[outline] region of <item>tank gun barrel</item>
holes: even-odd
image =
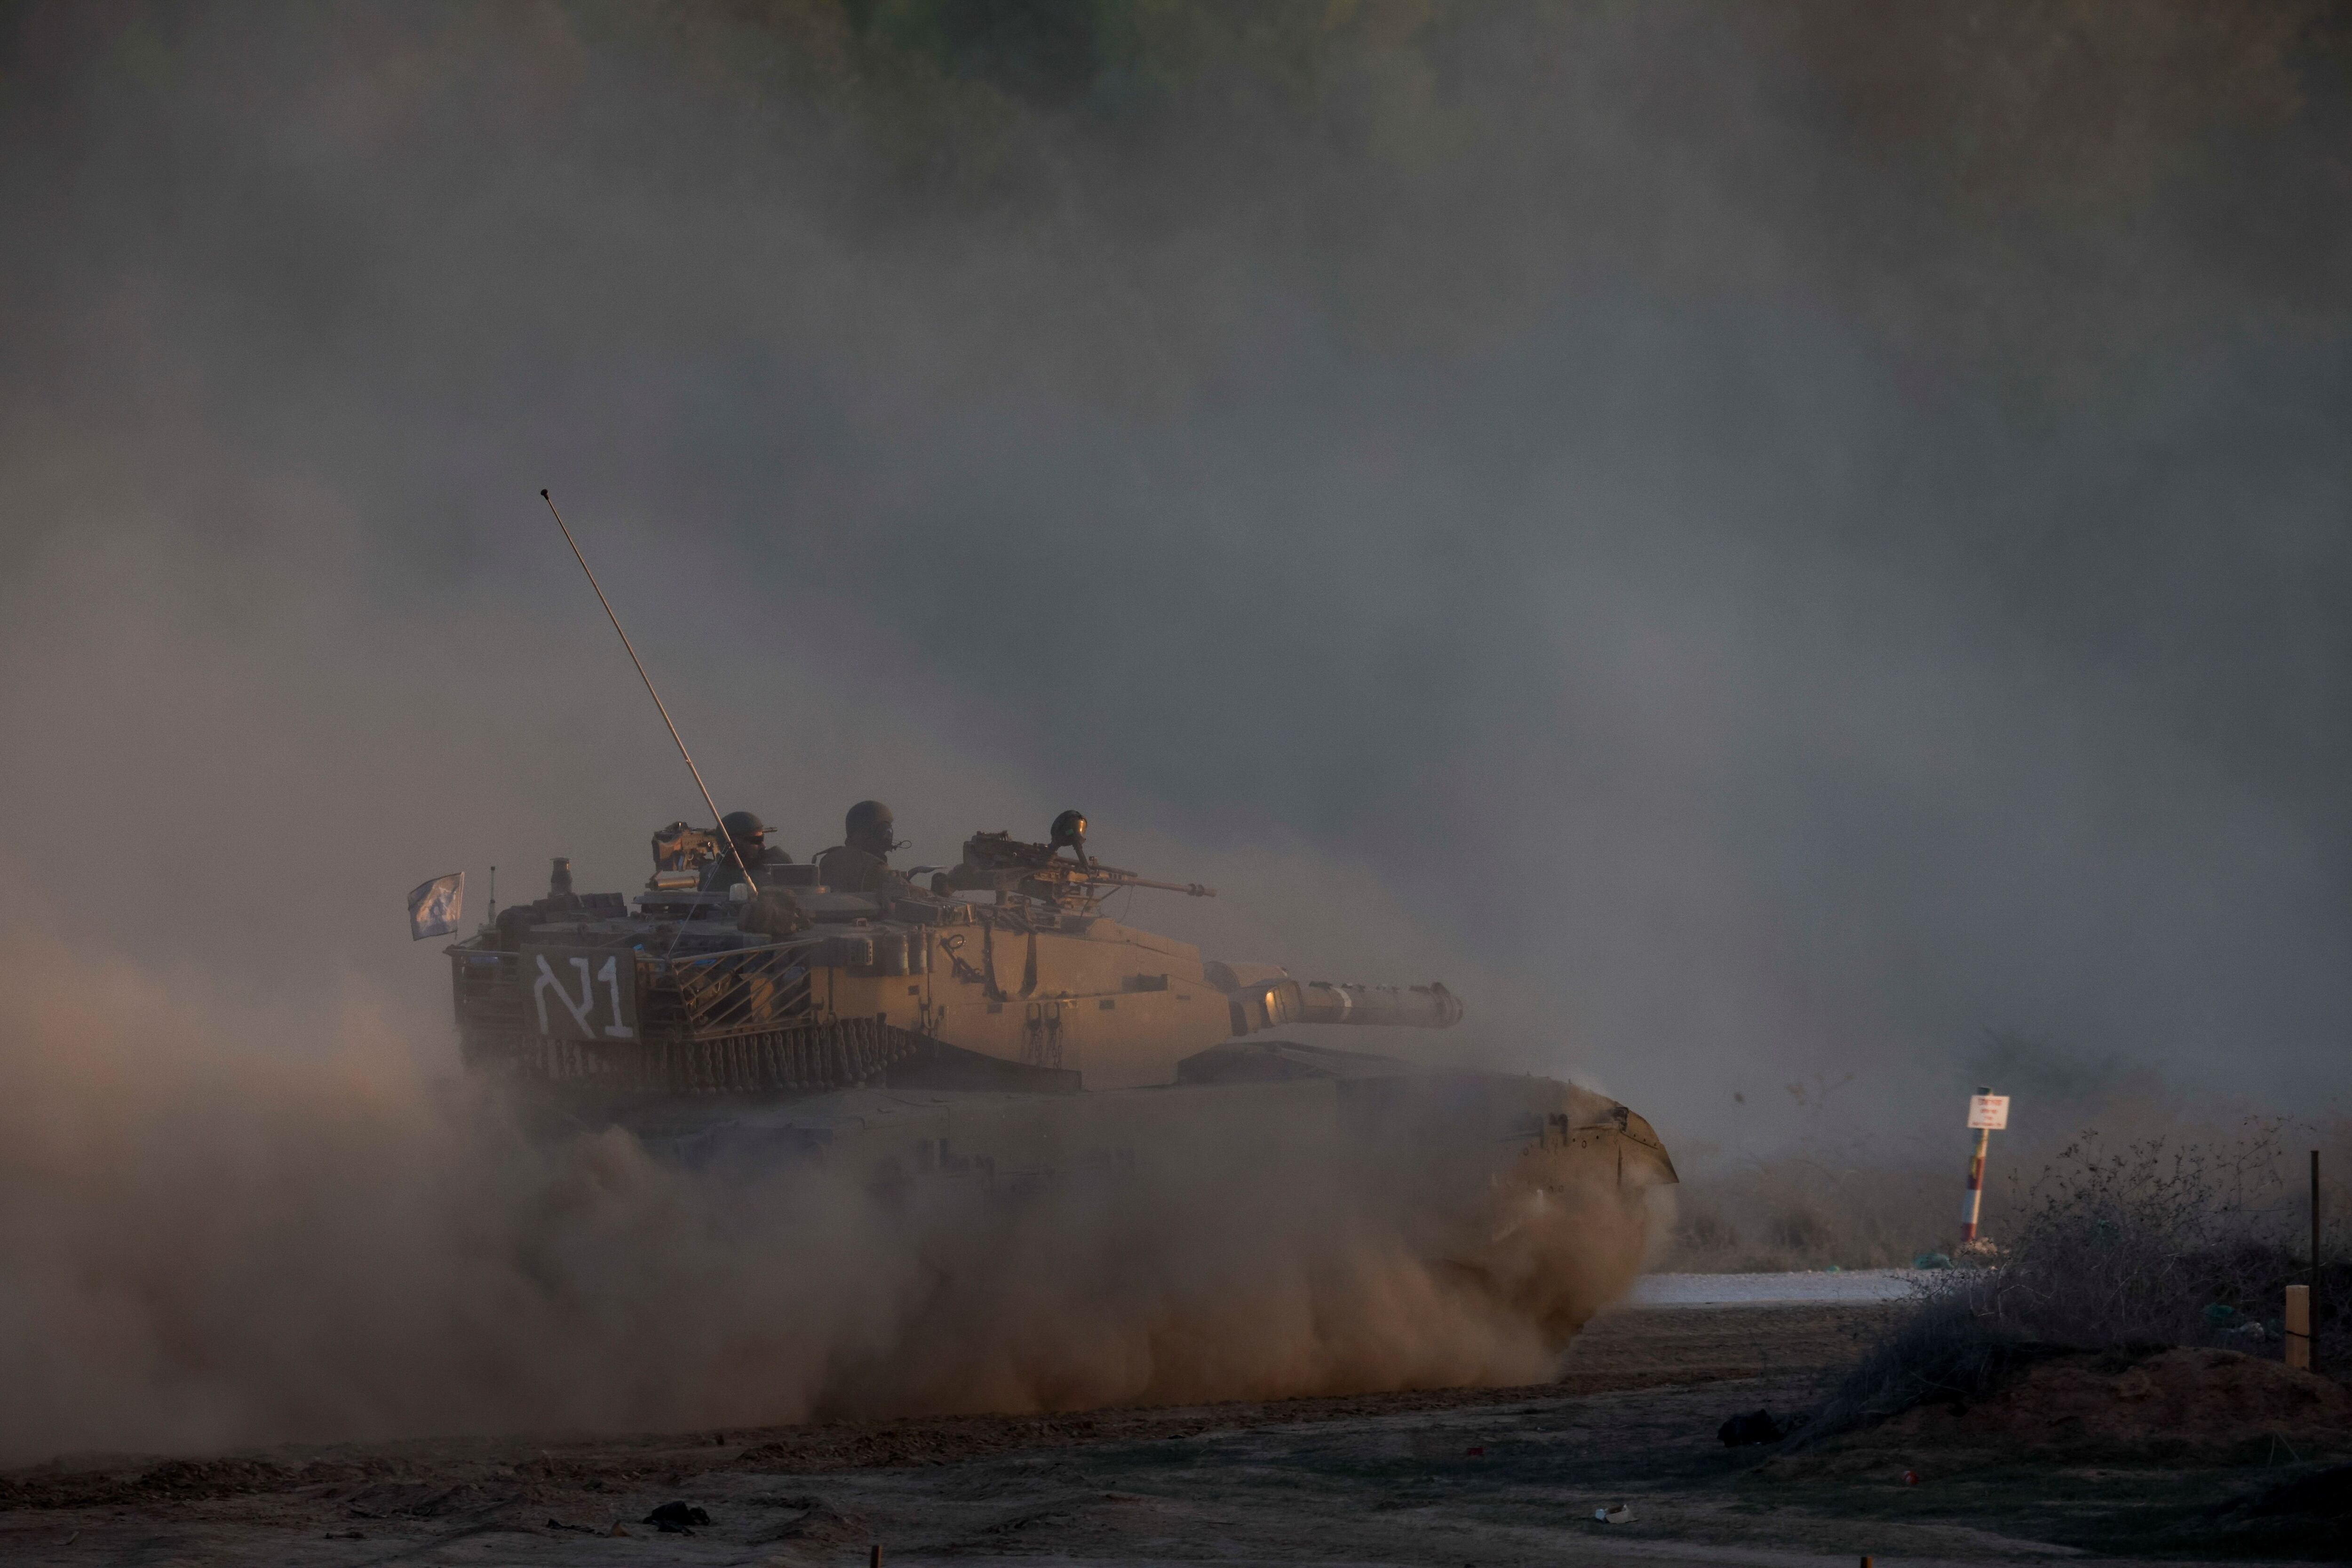
[[[1276,965],[1212,962],[1204,967],[1209,981],[1225,993],[1231,1004],[1234,1032],[1240,1035],[1290,1023],[1347,1024],[1360,1026],[1444,1029],[1458,1023],[1464,1015],[1461,1000],[1440,982],[1408,987],[1349,985],[1321,981],[1299,982]]]
[[[1440,983],[1416,987],[1376,987],[1314,981],[1301,985],[1299,1021],[1392,1027],[1444,1029],[1459,1022],[1464,1013],[1460,1000]]]

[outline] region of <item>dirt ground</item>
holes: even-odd
[[[1071,1563],[1205,1561],[1487,1564],[1914,1563],[2352,1555],[2352,1536],[2273,1505],[2298,1481],[2324,1512],[2352,1476],[2302,1453],[2220,1469],[2062,1465],[1978,1456],[1945,1473],[1925,1459],[1860,1460],[1808,1473],[1766,1468],[1768,1450],[1724,1448],[1716,1428],[1736,1412],[1795,1409],[1883,1319],[1884,1306],[1621,1310],[1587,1332],[1553,1385],[1039,1417],[988,1417],[619,1437],[472,1438],[272,1450],[202,1459],[121,1457],[64,1460],[0,1477],[0,1559],[12,1563],[858,1563],[878,1543],[892,1564],[1010,1556]],[[673,1500],[704,1511],[709,1522],[671,1534],[642,1521]],[[1630,1507],[1625,1522],[1595,1522],[1595,1508]]]

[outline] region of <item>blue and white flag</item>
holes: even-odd
[[[444,875],[417,886],[407,897],[413,941],[450,934],[457,930],[462,910],[465,874],[461,872]]]

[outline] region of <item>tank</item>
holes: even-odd
[[[572,892],[566,861],[548,896],[499,912],[474,936],[448,946],[462,1057],[468,1071],[505,1080],[570,1123],[624,1125],[656,1153],[682,1163],[809,1161],[881,1193],[942,1186],[1003,1202],[1039,1186],[1213,1156],[1214,1149],[1296,1146],[1338,1161],[1405,1212],[1415,1244],[1563,1343],[1638,1267],[1660,1190],[1676,1181],[1671,1159],[1644,1119],[1607,1097],[1552,1078],[1418,1066],[1388,1054],[1282,1037],[1296,1025],[1443,1030],[1463,1019],[1463,1002],[1443,984],[1371,985],[1298,978],[1273,963],[1204,959],[1196,946],[1105,916],[1102,897],[1128,886],[1213,896],[1199,884],[1154,882],[1088,857],[1080,823],[1042,843],[976,832],[955,867],[879,873],[859,892],[825,886],[814,865],[731,862],[719,832],[674,823],[653,835],[653,872],[635,894]]]

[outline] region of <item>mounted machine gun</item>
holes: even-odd
[[[1192,897],[1214,897],[1215,890],[1200,884],[1157,881],[1089,859],[1084,849],[1087,818],[1073,809],[1055,818],[1048,842],[1018,841],[1007,831],[977,832],[964,841],[962,863],[934,877],[932,886],[936,893],[994,891],[1001,904],[1017,896],[1076,913],[1095,913],[1107,891],[1128,886],[1181,893]],[[1058,853],[1065,847],[1073,852],[1068,859]]]

